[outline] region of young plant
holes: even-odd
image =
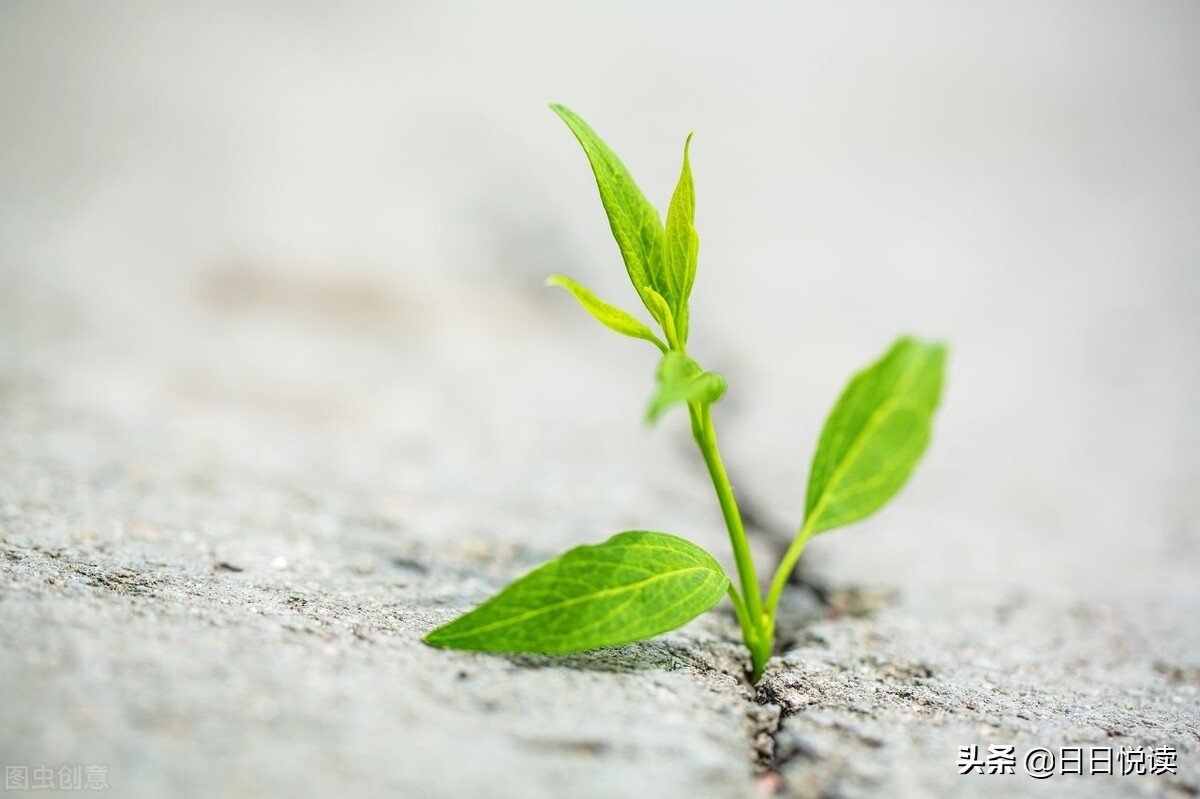
[[[942,345],[901,337],[879,360],[852,377],[825,424],[811,468],[803,521],[764,595],[760,589],[740,513],[718,450],[711,408],[725,394],[726,382],[720,375],[703,369],[687,352],[690,294],[697,269],[698,237],[694,225],[694,189],[688,155],[691,136],[685,141],[682,172],[663,223],[615,154],[580,117],[561,105],[550,105],[577,138],[589,160],[612,231],[633,286],[663,337],[632,315],[609,304],[566,276],[552,276],[546,283],[566,288],[601,323],[621,334],[650,342],[663,353],[647,415],[651,423],[676,405],[687,408],[692,432],[710,474],[731,542],[738,573],[737,589],[711,555],[685,539],[659,532],[626,531],[598,544],[577,547],[523,576],[472,611],[429,633],[424,640],[435,646],[490,652],[567,653],[632,642],[674,629],[714,606],[728,593],[750,655],[752,680],[758,682],[771,655],[779,599],[800,555],[812,536],[858,521],[878,510],[903,486],[927,445],[942,385],[946,351]]]

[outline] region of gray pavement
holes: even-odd
[[[784,5],[747,10],[635,5],[162,5],[10,2],[0,8],[0,640],[0,764],[24,768],[100,765],[111,796],[699,797],[1194,796],[1200,793],[1200,369],[1199,15],[1190,3],[867,7]],[[781,651],[758,688],[749,687],[729,606],[652,641],[560,659],[455,653],[425,648],[419,637],[562,549],[638,527],[685,535],[730,564],[718,510],[682,418],[644,427],[655,351],[603,331],[540,279],[562,271],[633,308],[580,152],[543,102],[568,102],[613,143],[649,195],[666,205],[685,132],[693,128],[701,253],[690,350],[731,384],[714,417],[764,574],[797,525],[808,461],[823,419],[846,378],[907,330],[951,342],[950,380],[932,448],[903,494],[874,520],[816,539],[784,604]],[[1177,775],[1031,778],[1019,758],[1033,748],[1169,747],[1177,751]],[[1014,746],[1017,773],[959,776],[959,746]]]

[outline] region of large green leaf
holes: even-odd
[[[571,129],[585,152],[595,176],[602,203],[631,281],[649,310],[653,311],[647,298],[646,288],[650,287],[669,299],[675,295],[663,269],[663,225],[656,209],[644,196],[621,161],[585,121],[569,109],[559,104],[551,104],[551,108]]]
[[[666,410],[675,405],[695,401],[710,404],[720,400],[726,389],[726,382],[720,374],[705,371],[692,359],[673,350],[664,354],[658,370],[658,388],[648,407],[648,420],[654,422]]]
[[[688,155],[692,133],[685,140],[683,166],[679,180],[669,206],[666,220],[664,261],[665,269],[673,294],[672,308],[678,338],[681,344],[686,344],[688,332],[688,301],[695,278],[698,256],[699,238],[694,226],[695,200],[693,180]]]
[[[818,445],[809,480],[804,531],[811,535],[857,521],[879,509],[903,486],[930,440],[932,418],[940,397],[946,354],[946,347],[905,337],[898,340],[880,360],[853,377],[827,420]]]
[[[559,286],[567,289],[590,314],[607,327],[624,335],[649,341],[655,344],[664,353],[668,347],[644,323],[626,312],[599,299],[588,289],[571,279],[560,275],[553,275],[545,281],[547,286]]]
[[[425,642],[437,646],[478,651],[566,653],[632,642],[674,629],[714,606],[726,592],[730,584],[719,564],[704,550],[677,536],[645,531],[627,531],[614,536],[602,544],[576,547],[515,581],[476,609],[426,635]]]

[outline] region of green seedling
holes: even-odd
[[[718,449],[711,408],[727,390],[724,378],[703,368],[688,355],[689,299],[697,267],[698,237],[693,223],[695,199],[688,153],[691,136],[685,141],[682,173],[668,208],[665,226],[619,159],[581,118],[561,105],[551,105],[581,144],[592,168],[608,220],[634,288],[663,337],[633,315],[608,304],[571,279],[554,275],[546,283],[565,288],[601,323],[620,334],[652,343],[663,354],[646,416],[652,422],[677,405],[687,409],[694,437],[713,483],[732,546],[739,582],[737,589],[713,557],[687,540],[660,532],[624,531],[599,544],[577,547],[521,577],[474,610],[429,633],[424,641],[435,646],[490,652],[567,653],[632,642],[674,629],[713,607],[728,593],[750,655],[752,681],[758,682],[771,655],[780,596],[808,540],[819,534],[861,520],[882,507],[904,484],[928,444],[943,380],[946,347],[903,336],[880,359],[852,377],[825,423],[811,467],[802,524],[764,595],[760,590],[742,519]]]

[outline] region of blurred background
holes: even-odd
[[[641,422],[657,359],[651,347],[609,334],[541,280],[562,271],[627,309],[637,310],[582,152],[545,103],[562,101],[583,115],[623,159],[647,195],[665,210],[691,129],[701,249],[693,306],[692,354],[731,384],[715,415],[728,466],[765,551],[797,528],[809,460],[825,415],[848,378],[905,331],[951,343],[949,387],[929,455],[899,500],[873,521],[819,540],[810,551],[841,580],[886,586],[964,584],[1197,608],[1200,520],[1200,8],[1194,3],[501,3],[6,3],[0,6],[0,330],[4,493],[10,527],[46,541],[133,520],[199,537],[251,563],[278,551],[258,541],[286,537],[297,557],[362,525],[452,549],[466,541],[504,541],[547,554],[633,526],[677,532],[727,554],[719,516],[681,415],[650,431]]]

